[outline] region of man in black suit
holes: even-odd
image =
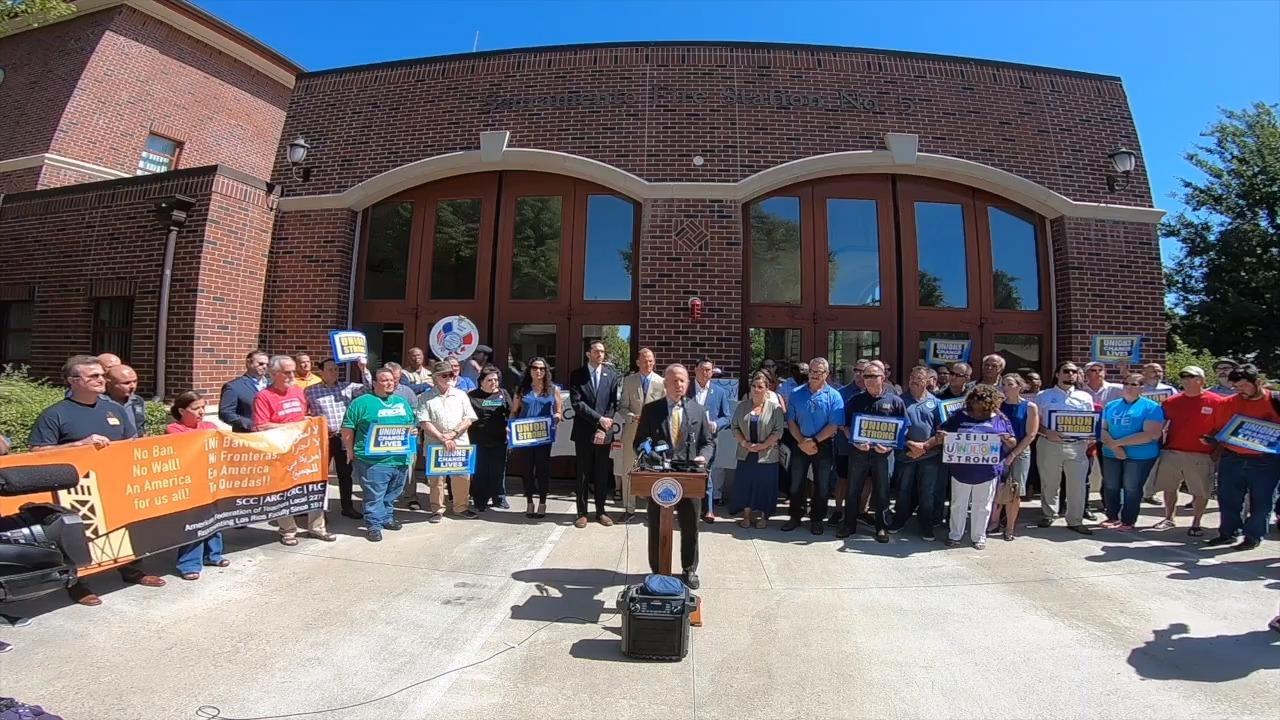
[[[607,484],[612,474],[610,452],[614,429],[613,416],[617,410],[619,374],[604,363],[606,352],[603,342],[596,340],[588,344],[588,365],[577,369],[570,375],[569,390],[574,415],[571,437],[575,444],[576,468],[576,495],[578,516],[574,527],[585,528],[588,522],[588,492],[590,487],[595,493],[596,520],[605,526],[612,526],[614,521],[604,512]]]
[[[682,364],[669,365],[664,374],[665,397],[646,404],[643,408],[638,422],[635,443],[636,452],[648,438],[655,443],[664,442],[671,448],[670,453],[673,460],[692,460],[704,467],[714,448],[712,435],[709,430],[707,412],[692,396],[686,397],[689,384],[689,374]],[[682,498],[675,507],[681,535],[681,559],[684,581],[689,588],[697,589],[700,583],[696,571],[698,563],[698,530],[699,504],[690,498]],[[651,497],[647,504],[649,535],[649,561],[652,572],[658,573],[660,507]]]

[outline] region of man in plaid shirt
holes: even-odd
[[[360,520],[363,516],[353,505],[353,489],[352,468],[341,440],[340,432],[343,419],[352,400],[372,387],[366,359],[362,358],[356,362],[365,384],[349,383],[344,385],[339,383],[339,364],[331,358],[325,358],[320,365],[320,375],[322,382],[306,388],[305,393],[308,405],[308,414],[325,417],[329,436],[329,455],[334,464],[338,478],[342,516]]]

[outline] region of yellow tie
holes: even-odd
[[[681,440],[682,424],[682,412],[681,405],[678,403],[672,407],[671,416],[671,428],[672,442],[673,446],[678,446]]]

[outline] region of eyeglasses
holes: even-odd
[[[543,371],[545,372],[547,368],[544,366],[531,366],[530,370],[539,371]]]
[[[1079,369],[1073,368],[1065,368],[1060,371],[1060,373],[1077,374],[1080,372]]]
[[[863,377],[865,379],[879,379],[885,376],[878,374],[865,374],[864,372]]]
[[[76,378],[78,379],[85,380],[90,380],[101,379],[105,377],[105,373],[93,373]]]
[[[455,377],[455,373],[451,372],[440,372],[435,374],[435,376],[444,379],[449,379]]]

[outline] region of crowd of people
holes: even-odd
[[[396,507],[422,511],[415,468],[427,446],[475,446],[475,473],[425,476],[428,522],[476,518],[492,508],[509,509],[506,475],[512,452],[521,454],[527,519],[546,518],[552,445],[510,449],[509,419],[547,417],[554,426],[572,415],[576,467],[574,527],[615,524],[606,506],[615,497],[625,523],[639,507],[629,479],[641,440],[637,430],[644,407],[666,397],[672,432],[679,434],[685,405],[699,414],[697,431],[710,445],[699,456],[709,470],[706,497],[690,521],[716,522],[721,507],[745,529],[764,530],[786,500],[784,533],[807,525],[814,536],[832,527],[837,538],[849,538],[863,524],[881,544],[911,525],[925,542],[943,527],[948,547],[967,541],[981,551],[990,536],[1016,540],[1019,512],[1039,486],[1039,527],[1047,528],[1063,517],[1068,530],[1090,536],[1095,530],[1134,531],[1142,503],[1163,492],[1163,517],[1152,527],[1161,531],[1177,526],[1179,490],[1191,494],[1189,536],[1200,539],[1207,503],[1216,494],[1220,511],[1218,532],[1203,545],[1248,550],[1262,542],[1273,514],[1280,525],[1280,457],[1216,442],[1217,432],[1235,415],[1280,423],[1280,400],[1254,366],[1223,358],[1216,365],[1213,387],[1203,369],[1191,365],[1179,371],[1180,390],[1163,382],[1163,367],[1150,362],[1137,371],[1119,367],[1120,383],[1108,381],[1103,363],[1059,362],[1047,387],[1036,372],[1006,373],[1003,356],[983,357],[977,378],[968,362],[910,368],[904,388],[893,383],[885,362],[865,359],[844,368],[841,384],[824,357],[790,366],[784,378],[776,362],[767,359],[746,379],[740,399],[712,380],[717,371],[710,359],[656,373],[656,355],[646,347],[637,352],[635,371],[623,377],[607,359],[603,342],[588,345],[587,362],[570,375],[567,404],[545,357],[530,358],[517,382],[506,381],[484,345],[471,358],[432,360],[418,347],[408,350],[406,367],[390,361],[372,372],[364,359],[354,365],[360,382],[343,381],[344,368],[329,357],[314,365],[309,355],[246,354],[244,373],[221,387],[217,417],[234,432],[254,432],[316,416],[325,417],[342,516],[360,520],[371,543],[402,527]],[[28,438],[33,453],[71,445],[101,447],[146,433],[145,402],[136,394],[137,374],[112,354],[70,357],[63,369],[67,397],[42,412]],[[1001,438],[998,463],[943,463],[944,438],[951,432],[987,433]],[[220,532],[177,550],[176,575],[197,581],[204,566],[227,567]],[[336,540],[321,511],[275,520],[282,545],[298,545],[300,534],[326,543]],[[169,434],[210,428],[201,394],[187,390],[173,399]],[[902,419],[906,438],[899,447],[859,440],[854,430],[856,416]],[[371,453],[368,434],[383,424],[418,428],[405,453]],[[1099,413],[1098,437],[1065,437],[1053,430],[1051,418],[1056,411]],[[131,563],[118,570],[126,582],[160,588],[166,581]],[[84,605],[102,604],[86,582],[70,587],[71,598]],[[686,581],[696,587],[696,543],[684,566]],[[714,458],[723,433],[734,449],[733,458]],[[1101,494],[1100,523],[1090,500],[1092,491]],[[963,406],[944,413],[943,402],[958,399]]]

